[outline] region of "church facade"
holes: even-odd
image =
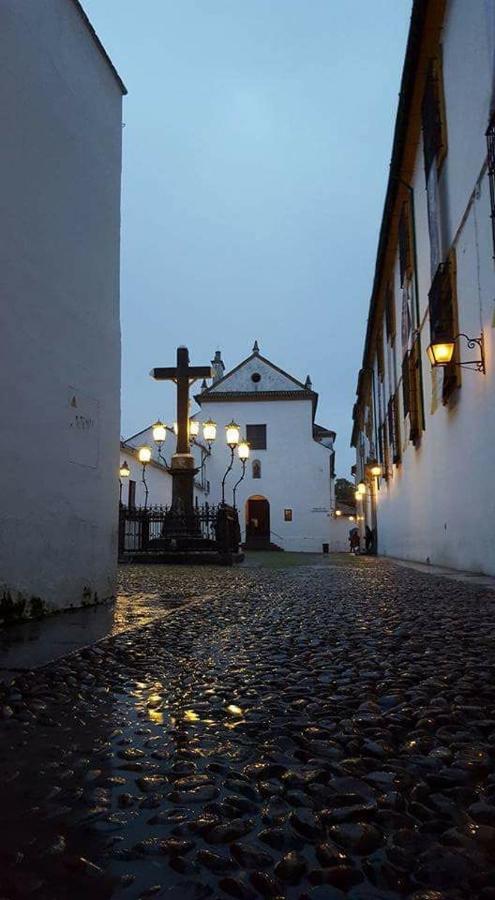
[[[226,441],[226,428],[232,420],[239,424],[241,436],[250,443],[250,455],[243,480],[236,487],[236,506],[239,512],[242,540],[248,549],[279,548],[294,551],[322,552],[322,546],[331,542],[331,527],[334,504],[333,469],[335,432],[315,424],[315,416],[318,398],[308,377],[304,384],[261,355],[256,342],[252,354],[227,373],[219,351],[213,361],[213,381],[209,387],[205,383],[195,398],[200,408],[197,418],[204,422],[211,419],[217,425],[217,437],[208,461],[207,476],[210,486],[210,502],[217,503],[222,501],[222,482],[231,459],[231,453]],[[224,482],[224,498],[226,503],[233,504],[233,488],[242,476],[242,464],[234,452],[234,463]]]

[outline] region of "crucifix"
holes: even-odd
[[[193,485],[194,477],[198,470],[195,466],[193,457],[190,452],[189,431],[189,391],[190,385],[200,378],[212,378],[211,368],[207,366],[190,366],[188,349],[182,346],[177,349],[177,367],[165,367],[152,369],[150,375],[157,380],[170,380],[175,382],[177,386],[177,422],[178,428],[176,453],[172,457],[170,469],[173,481],[172,496],[172,504],[175,509],[184,513],[193,512]]]

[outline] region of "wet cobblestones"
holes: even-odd
[[[417,900],[495,899],[495,595],[490,591],[427,576],[369,558],[334,566],[284,569],[126,569],[121,574],[129,594],[169,599],[182,605],[166,617],[115,635],[86,650],[0,684],[0,900],[86,898],[290,898],[320,900],[411,897]],[[204,598],[183,608],[185,600]]]

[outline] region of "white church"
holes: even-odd
[[[227,373],[219,350],[212,361],[212,379],[209,385],[205,380],[195,398],[198,408],[191,418],[192,450],[198,470],[195,485],[195,497],[199,502],[234,504],[238,508],[243,545],[248,549],[279,549],[293,551],[322,552],[325,544],[332,550],[344,549],[347,524],[335,517],[334,472],[334,448],[335,432],[316,423],[315,418],[318,398],[309,378],[302,382],[262,356],[256,341],[251,354]],[[121,443],[121,465],[126,464],[131,475],[123,480],[123,504],[140,506],[144,501],[143,468],[138,459],[139,448],[145,444],[151,451],[151,461],[146,467],[145,479],[149,505],[169,505],[171,498],[171,478],[165,465],[175,449],[174,431],[169,425],[161,459],[153,438],[153,426],[149,427]],[[236,450],[230,472],[231,452],[226,439],[226,427],[234,421],[239,428],[240,435],[249,445],[249,456],[244,467]],[[203,425],[208,422],[216,424],[216,436],[210,447],[203,439]]]

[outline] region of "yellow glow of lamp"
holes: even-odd
[[[189,422],[189,430],[190,436],[195,437],[197,437],[199,433],[200,425],[199,421],[192,418]]]
[[[249,458],[250,452],[250,447],[246,440],[241,440],[238,445],[238,455],[241,461],[245,462]]]
[[[362,493],[358,490],[356,490],[354,494],[356,500],[360,501],[364,498],[363,497]]]
[[[120,477],[122,478],[126,478],[130,476],[130,470],[126,460],[124,461],[120,467],[119,472]]]
[[[138,453],[138,457],[140,462],[144,465],[148,464],[151,459],[151,449],[146,445],[139,448]]]
[[[159,420],[156,421],[152,427],[152,431],[153,439],[155,442],[160,444],[164,442],[166,438],[166,426]]]
[[[349,521],[354,521],[354,519],[355,517],[351,515],[349,517]]]
[[[338,509],[335,512],[335,516],[337,517],[341,517],[342,515],[342,511]]]
[[[455,345],[454,341],[450,341],[432,342],[427,348],[427,352],[430,362],[433,367],[441,367],[446,366],[451,362],[454,353]]]
[[[364,495],[366,492],[366,486],[364,482],[362,480],[357,486],[357,490],[360,494]]]
[[[178,436],[178,424],[179,423],[175,422],[173,424],[173,430],[176,436]]]
[[[203,424],[203,436],[205,441],[210,444],[216,439],[216,433],[217,427],[215,421],[209,420]]]
[[[232,449],[236,447],[239,443],[240,437],[240,429],[233,419],[226,427],[226,439],[228,446]]]
[[[370,470],[369,468],[370,474],[374,477],[379,477],[382,473],[382,467],[379,463],[375,462],[373,462],[370,466]]]

